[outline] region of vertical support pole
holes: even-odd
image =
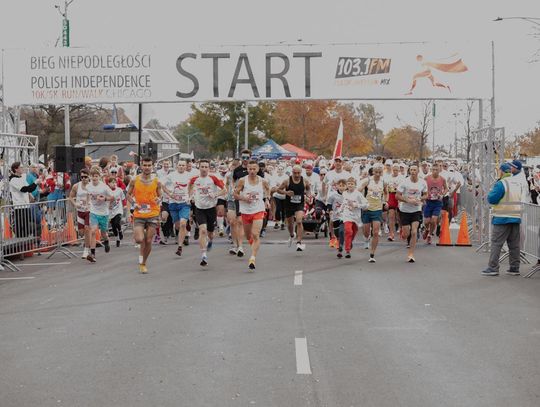
[[[433,102],[433,109],[432,114],[433,118],[432,125],[432,156],[433,164],[435,161],[435,132],[436,126],[435,122],[436,116],[436,105],[434,100]]]
[[[495,117],[496,113],[495,104],[495,50],[494,41],[491,42],[492,50],[492,88],[491,109],[491,127],[494,128],[495,126]]]
[[[248,147],[249,141],[248,142],[249,131],[249,108],[247,100],[245,103],[245,125],[244,144],[244,148],[246,149],[250,148]]]
[[[141,163],[142,145],[141,147],[142,139],[142,103],[139,103],[138,112],[138,147],[137,164],[140,168]]]
[[[4,69],[4,57],[5,59],[4,49],[2,49],[2,55],[1,76],[1,88],[2,92],[0,102],[0,106],[2,110],[2,118],[1,129],[0,127],[1,132],[7,132],[7,123],[6,106],[4,101],[5,97],[5,90]]]

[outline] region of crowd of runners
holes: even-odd
[[[111,250],[109,235],[115,238],[117,247],[121,245],[125,223],[133,226],[133,244],[139,248],[139,269],[141,273],[148,273],[148,261],[153,244],[174,245],[171,255],[181,256],[190,242],[197,241],[200,254],[200,266],[207,266],[215,238],[229,239],[231,256],[248,257],[247,271],[255,271],[258,251],[269,226],[283,234],[287,233],[287,243],[300,253],[306,250],[305,235],[314,231],[304,231],[307,218],[316,225],[315,231],[329,236],[329,246],[335,249],[336,258],[352,258],[355,240],[359,245],[355,255],[375,264],[378,245],[382,239],[405,246],[404,261],[415,263],[415,248],[420,240],[429,246],[439,232],[441,211],[446,210],[450,220],[456,216],[462,186],[467,185],[468,175],[454,162],[441,159],[419,163],[403,160],[362,157],[352,160],[340,156],[330,160],[255,160],[249,150],[244,150],[238,159],[220,161],[203,159],[196,162],[178,160],[174,167],[168,159],[157,164],[149,158],[142,158],[138,170],[120,170],[115,161],[100,160],[100,164],[81,170],[79,182],[71,188],[69,196],[76,208],[79,229],[84,238],[83,258],[90,262],[96,262],[96,245],[102,245],[106,254]]]

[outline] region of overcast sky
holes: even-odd
[[[273,44],[283,41],[293,43],[300,39],[305,43],[434,41],[465,42],[472,47],[489,46],[489,41],[496,41],[496,71],[497,125],[506,127],[507,135],[520,134],[535,127],[540,118],[540,63],[529,62],[540,45],[540,39],[532,36],[540,27],[523,20],[491,21],[498,16],[507,17],[515,16],[540,17],[540,0],[498,0],[482,2],[467,0],[440,1],[426,0],[390,1],[336,0],[332,1],[298,0],[277,0],[269,1],[247,0],[210,1],[75,0],[68,9],[71,23],[71,45],[79,47],[111,47],[152,46],[165,47],[175,51],[182,45]],[[61,29],[61,17],[53,5],[61,3],[51,0],[0,0],[0,48],[16,48],[54,46]],[[384,130],[403,124],[416,124],[419,101],[386,101],[373,103],[385,117],[382,124]],[[438,102],[436,142],[448,144],[453,139],[454,131],[453,113],[464,107],[465,102]],[[146,111],[148,115],[159,118],[163,124],[175,124],[187,118],[189,106],[185,104],[151,105]],[[485,118],[490,117],[487,102]]]

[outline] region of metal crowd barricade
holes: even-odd
[[[44,252],[50,252],[47,258],[51,258],[55,253],[61,253],[72,259],[77,256],[65,246],[76,244],[80,241],[76,228],[76,222],[77,216],[76,209],[68,199],[56,200],[19,205],[8,205],[0,206],[0,266],[13,271],[20,270],[10,259],[27,255],[31,253]]]
[[[523,204],[522,221],[522,231],[524,234],[524,239],[522,239],[522,244],[521,249],[522,253],[537,260],[540,260],[540,206],[538,205],[525,203],[527,204]],[[538,264],[525,276],[526,278],[530,277],[540,270],[540,266]]]

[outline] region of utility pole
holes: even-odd
[[[433,117],[432,124],[433,129],[432,132],[432,158],[433,164],[435,161],[435,126],[436,110],[436,106],[435,101],[433,101],[432,112],[432,119]]]
[[[246,149],[250,148],[248,147],[249,141],[248,142],[249,131],[249,106],[247,100],[245,103],[245,125],[244,144],[244,148]]]
[[[63,12],[59,5],[55,5],[55,7],[63,18],[62,23],[62,47],[70,47],[70,23],[68,17],[68,6],[75,0],[64,0],[64,7]],[[71,145],[70,134],[70,108],[69,104],[66,104],[64,113],[65,115],[65,124],[64,122],[65,130],[65,139],[64,144],[67,146]]]

